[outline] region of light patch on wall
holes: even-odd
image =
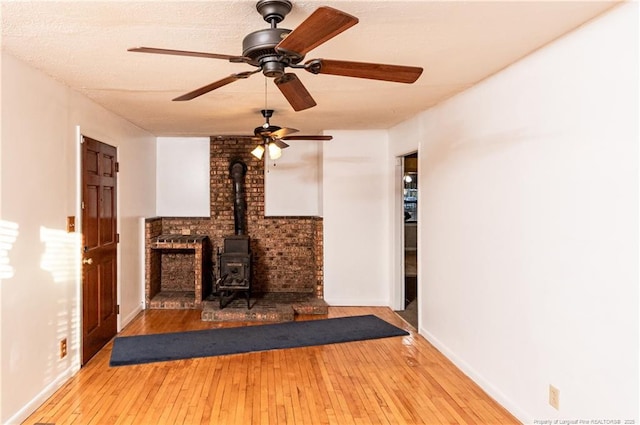
[[[77,276],[77,269],[80,259],[80,241],[78,233],[68,233],[64,230],[52,229],[40,226],[40,239],[45,245],[45,250],[41,259],[40,266],[42,269],[51,273],[56,283],[72,280]]]
[[[10,221],[0,220],[0,279],[8,279],[14,276],[14,269],[9,263],[9,259],[8,254],[17,238],[19,232],[19,228],[18,224]]]

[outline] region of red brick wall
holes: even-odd
[[[252,289],[256,292],[296,292],[315,293],[319,298],[323,298],[323,284],[322,219],[318,217],[264,217],[264,162],[252,156],[249,152],[256,146],[253,141],[242,139],[221,139],[213,138],[210,147],[210,164],[211,212],[209,218],[162,218],[162,234],[180,234],[187,228],[194,235],[208,235],[213,246],[214,262],[216,250],[222,247],[224,236],[234,235],[233,201],[233,185],[228,173],[231,160],[238,158],[246,164],[248,169],[245,178],[245,186],[247,207],[246,230],[251,239],[251,248],[253,256],[253,274]]]

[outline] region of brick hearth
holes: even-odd
[[[219,308],[218,300],[212,297],[204,302],[201,317],[203,321],[254,321],[277,322],[294,320],[295,315],[326,315],[328,311],[328,306],[325,301],[316,297],[312,294],[296,293],[272,293],[257,294],[250,299],[251,309],[247,309],[245,297],[239,297],[230,303],[222,309]]]

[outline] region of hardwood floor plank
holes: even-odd
[[[461,424],[478,425],[519,424],[517,420],[493,400],[412,328],[387,307],[330,307],[328,317],[338,317],[373,314],[410,332],[410,336],[329,345],[110,368],[108,364],[113,344],[109,344],[27,419],[23,425],[33,425],[38,422],[60,425],[169,425],[240,424],[279,425],[283,424],[322,425]],[[148,310],[141,313],[120,335],[134,335],[250,325],[246,323],[224,323],[202,322],[198,310]],[[317,320],[318,316],[299,316],[297,320]]]

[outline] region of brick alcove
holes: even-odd
[[[256,293],[291,293],[308,294],[318,299],[323,299],[323,222],[321,217],[264,217],[264,162],[250,155],[255,143],[250,140],[230,138],[226,139],[212,138],[210,142],[210,217],[159,217],[147,219],[146,224],[146,299],[148,308],[194,308],[176,303],[163,307],[152,302],[154,287],[159,287],[163,272],[159,255],[153,252],[154,239],[161,235],[176,235],[207,236],[211,258],[207,259],[215,262],[215,251],[222,246],[224,237],[234,234],[233,201],[233,188],[229,173],[229,166],[232,159],[241,159],[247,166],[245,185],[247,207],[246,230],[250,238],[253,261],[252,291]],[[179,252],[173,255],[166,253],[167,257],[175,264],[181,262]],[[205,283],[205,292],[210,287]],[[205,298],[210,294],[202,293]]]

